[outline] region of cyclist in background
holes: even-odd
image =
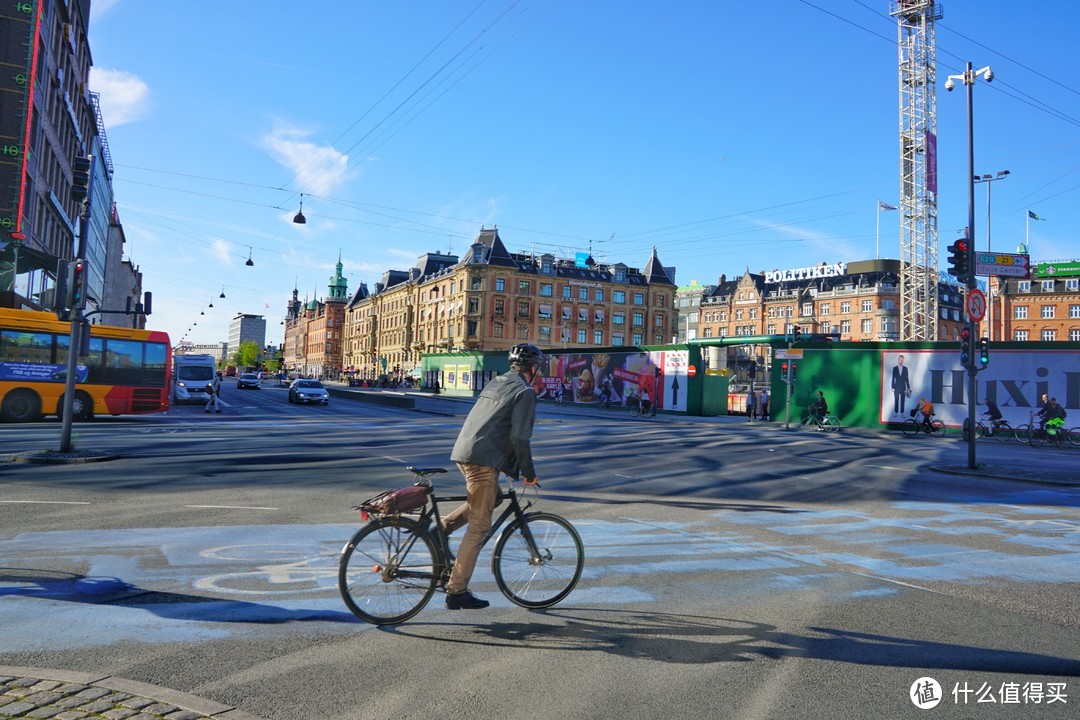
[[[932,403],[924,398],[920,398],[916,410],[921,413],[923,416],[922,426],[927,433],[932,432],[932,418],[934,414],[934,408]]]
[[[820,422],[823,421],[828,413],[828,405],[823,395],[823,391],[818,391],[818,396],[814,403],[810,407],[810,412],[813,417]]]
[[[532,386],[544,358],[542,350],[528,343],[513,346],[509,352],[510,371],[498,376],[485,386],[465,421],[452,451],[451,459],[457,462],[466,482],[467,501],[444,518],[443,527],[448,534],[467,523],[468,527],[459,547],[447,587],[446,608],[453,609],[485,609],[490,603],[473,595],[468,587],[483,540],[490,528],[493,510],[497,503],[499,472],[506,472],[512,476],[522,475],[527,484],[535,484],[538,480],[534,466],[530,441],[535,420],[537,395]]]

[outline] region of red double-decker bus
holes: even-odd
[[[73,420],[87,420],[95,416],[163,412],[169,408],[169,369],[171,365],[171,348],[168,335],[163,332],[92,324],[89,342],[89,353],[77,359]],[[48,312],[0,308],[0,420],[7,422],[32,422],[45,416],[62,414],[70,339],[70,325]]]

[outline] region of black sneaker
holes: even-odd
[[[481,609],[489,607],[490,602],[478,598],[468,591],[457,594],[447,594],[445,604],[447,609],[455,610],[460,609]]]

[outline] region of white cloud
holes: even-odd
[[[290,170],[296,177],[296,184],[306,192],[314,194],[329,194],[349,179],[348,166],[348,156],[339,152],[331,146],[320,146],[306,139],[312,132],[277,121],[272,131],[263,137],[263,145],[271,154],[274,160]]]
[[[149,88],[138,76],[125,71],[91,67],[90,86],[93,91],[99,93],[103,119],[107,127],[112,128],[128,123],[137,121],[146,116],[149,110],[150,96]]]

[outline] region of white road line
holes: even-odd
[[[275,511],[279,509],[275,507],[243,506],[206,505],[185,505],[186,508],[199,509],[227,509],[250,510],[266,510]]]
[[[76,501],[51,501],[29,500],[0,500],[0,503],[15,504],[55,504],[78,505],[87,505],[91,504],[90,502]]]

